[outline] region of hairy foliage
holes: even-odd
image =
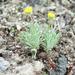
[[[60,33],[56,33],[56,31],[52,29],[50,29],[47,27],[44,33],[44,37],[43,35],[44,39],[43,45],[47,48],[45,50],[49,51],[51,49],[58,43],[60,37]]]
[[[35,23],[31,23],[29,24],[29,28],[26,32],[24,31],[19,34],[20,40],[21,42],[33,49],[38,49],[39,48],[40,40],[40,36],[41,36],[40,32],[41,32],[39,24],[36,22]]]
[[[60,33],[57,33],[54,28],[48,28],[50,27],[46,25],[42,28],[43,27],[39,26],[39,23],[35,22],[36,23],[31,23],[29,24],[29,28],[26,32],[24,31],[19,34],[20,40],[21,42],[28,46],[32,49],[38,49],[40,44],[42,44],[46,51],[47,52],[53,48],[58,42],[60,37]]]

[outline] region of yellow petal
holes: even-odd
[[[33,10],[32,6],[27,6],[29,7],[24,8],[23,12],[26,14],[31,14]]]
[[[54,20],[56,17],[55,13],[50,11],[48,13],[48,19]]]

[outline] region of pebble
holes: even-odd
[[[38,61],[34,61],[33,63],[35,71],[39,72],[40,70],[41,72],[42,68],[44,68],[44,64],[42,62]]]
[[[6,71],[9,67],[10,65],[8,61],[7,61],[2,57],[0,57],[0,71]]]
[[[44,66],[42,62],[38,61],[34,61],[31,63],[26,63],[25,65],[19,66],[15,68],[17,72],[18,71],[20,72],[16,75],[36,75],[36,71],[37,73],[42,71],[42,68],[44,68]]]
[[[55,25],[62,29],[63,28],[65,28],[65,21],[63,17],[61,16],[59,17],[57,17],[55,23]]]
[[[16,67],[16,71],[20,72],[19,73],[15,75],[35,75],[33,67],[31,63],[27,63],[24,65]]]

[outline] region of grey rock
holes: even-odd
[[[57,62],[57,66],[55,70],[49,70],[49,75],[65,75],[68,62],[66,57],[61,53],[60,52],[59,57]]]
[[[66,6],[70,6],[70,2],[67,0],[61,0],[61,3]]]
[[[68,62],[66,57],[62,54],[60,54],[58,59],[56,71],[56,75],[64,75],[66,72],[66,70]]]
[[[65,21],[63,17],[61,16],[56,18],[55,25],[59,27],[60,29],[65,28]]]
[[[4,59],[5,58],[0,57],[0,71],[4,71],[8,69],[10,65],[9,62]]]

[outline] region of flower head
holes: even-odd
[[[49,11],[47,15],[48,15],[48,19],[54,20],[56,16],[54,12]]]
[[[28,6],[24,8],[23,12],[26,14],[31,14],[33,10],[32,6]]]

